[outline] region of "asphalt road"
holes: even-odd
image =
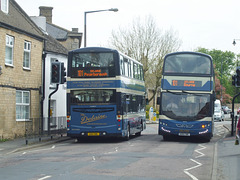
[[[227,122],[215,122],[215,133],[213,139],[208,143],[203,143],[200,139],[180,138],[169,141],[163,141],[162,136],[157,135],[157,124],[148,124],[146,129],[140,137],[134,137],[127,141],[111,139],[91,139],[86,141],[78,142],[74,140],[70,140],[58,143],[17,152],[10,153],[0,159],[0,179],[13,180],[17,179],[32,180],[43,180],[45,179],[54,180],[78,179],[87,180],[157,180],[161,179],[168,180],[186,180],[190,179],[199,180],[219,179],[224,180],[228,174],[228,166],[233,167],[234,174],[238,166],[239,159],[237,152],[232,150],[233,146],[233,137],[227,137],[228,130],[224,126]],[[229,163],[227,167],[225,162]]]

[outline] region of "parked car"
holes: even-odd
[[[224,121],[224,112],[220,109],[215,109],[214,112],[214,121]]]
[[[224,114],[228,114],[231,113],[231,109],[227,106],[222,106],[222,111],[223,109]]]

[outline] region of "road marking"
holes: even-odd
[[[200,144],[198,145],[202,147],[201,148],[194,151],[196,152],[200,154],[200,155],[195,157],[195,158],[199,158],[200,157],[205,156],[205,154],[199,151],[205,149],[206,149],[206,147]]]
[[[225,130],[223,125],[217,125],[216,128],[216,133],[214,133],[218,136],[223,136],[221,135],[225,134]]]
[[[113,148],[116,150],[114,151],[106,152],[103,154],[112,154],[118,152],[118,147]]]
[[[22,153],[22,155],[27,154],[27,152],[29,153],[34,152],[43,151],[50,150],[55,148],[55,146],[54,144],[51,148],[39,149],[28,151],[26,152],[26,151]]]
[[[214,157],[213,161],[212,172],[212,178],[210,179],[215,180],[217,180],[217,169],[218,159],[217,158],[218,156],[217,151],[218,153],[217,146],[218,148],[218,143],[217,141],[214,145],[214,154],[213,159]]]
[[[39,180],[43,180],[53,177],[51,176],[47,176],[43,177],[38,179]]]
[[[95,162],[96,160],[95,156],[92,156],[92,162]]]
[[[202,166],[202,163],[199,162],[193,159],[189,159],[192,161],[196,163],[198,165],[185,169],[184,168],[184,173],[186,174],[194,180],[198,180],[198,178],[197,178],[189,172],[187,172],[191,170],[199,167]],[[204,156],[206,155],[202,152],[201,151],[207,148],[205,147],[207,146],[201,145],[203,144],[199,144],[197,145],[201,147],[200,148],[195,150],[195,152],[196,152],[200,154],[194,158],[198,158]]]
[[[191,177],[193,180],[197,180],[199,179],[195,177],[195,176],[188,172],[189,171],[191,170],[199,167],[203,165],[199,162],[193,159],[189,159],[192,161],[196,163],[197,165],[190,168],[184,169],[184,173]]]

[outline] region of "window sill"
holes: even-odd
[[[23,67],[23,70],[30,71],[32,70],[29,68]]]
[[[13,64],[9,64],[5,63],[6,68],[7,67],[14,68],[14,65]]]
[[[27,119],[16,119],[17,122],[31,122],[31,120]]]

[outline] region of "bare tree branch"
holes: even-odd
[[[164,32],[158,28],[153,17],[148,15],[143,21],[139,18],[133,21],[131,25],[124,29],[121,28],[117,31],[112,31],[111,44],[113,47],[133,58],[137,60],[143,64],[143,68],[145,80],[146,88],[152,89],[154,93],[152,97],[149,98],[149,102],[153,99],[157,91],[161,84],[161,76],[164,56],[167,54],[178,50],[181,44],[181,42],[178,37],[176,32],[171,29]]]

